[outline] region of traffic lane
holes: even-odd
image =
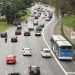
[[[35,34],[35,32],[30,33],[32,34],[33,36],[30,36],[30,38],[25,38],[20,40],[19,43],[16,44],[16,45],[14,45],[15,47],[14,48],[15,48],[15,52],[14,52],[17,55],[17,64],[15,65],[15,71],[18,71],[21,72],[23,74],[24,73],[24,74],[29,74],[27,73],[28,72],[28,67],[29,65],[40,65],[41,68],[42,75],[50,75],[51,74],[51,75],[55,75],[56,72],[59,72],[55,70],[55,74],[54,71],[52,72],[52,67],[50,66],[50,67],[48,67],[49,65],[48,65],[48,62],[49,62],[50,65],[50,62],[49,61],[50,59],[48,59],[48,61],[46,60],[46,61],[42,60],[42,58],[41,58],[41,53],[40,52],[43,47],[41,48],[41,46],[47,47],[46,46],[41,44],[42,41],[40,39],[40,38],[42,39],[41,37],[34,37],[35,35],[34,34]],[[32,48],[32,52],[33,54],[32,57],[22,57],[21,50],[23,47],[29,47]],[[57,66],[53,64],[53,61],[51,65],[53,64],[53,66]],[[38,43],[40,41],[40,44]],[[59,75],[59,73],[56,74]],[[55,67],[53,69],[55,69]],[[24,40],[22,41],[22,40]],[[23,43],[23,42],[25,42]],[[21,37],[22,38],[22,37]],[[19,50],[20,50],[20,51]],[[41,61],[42,60],[42,61]],[[51,60],[52,61],[52,60]],[[54,61],[54,60],[53,60]],[[51,71],[50,71],[51,70]],[[51,74],[52,73],[52,74]]]
[[[59,21],[55,20],[58,18],[56,18],[52,21],[51,19],[51,23],[46,27],[44,32],[44,36],[49,46],[51,47],[50,41],[50,37],[53,33],[54,27],[57,23]],[[72,62],[68,61],[65,62],[64,60],[63,62],[59,61],[63,67],[66,71],[67,72],[75,72],[75,66],[73,62],[71,61]]]
[[[6,62],[6,57],[11,54],[15,54],[16,55],[14,52],[15,49],[13,45],[15,43],[11,43],[11,37],[15,35],[14,32],[15,34],[16,27],[12,27],[11,29],[7,30],[8,38],[7,43],[5,43],[5,39],[4,38],[0,38],[1,39],[0,42],[1,42],[0,46],[1,52],[0,50],[1,63],[1,71],[0,69],[1,72],[0,73],[3,75],[13,72],[14,72],[15,66],[16,65],[7,65]],[[18,37],[20,37],[19,35]],[[4,68],[4,69],[3,70],[3,68]]]
[[[11,36],[13,36],[15,32],[16,28],[17,27],[10,29],[8,32],[8,39],[9,43],[10,41]],[[13,49],[11,52],[13,51],[13,54],[15,49],[12,43],[12,47],[9,49]],[[12,34],[11,35],[11,33],[12,33]],[[9,37],[9,35],[10,35],[10,36]],[[8,70],[8,72],[9,72],[9,71]]]
[[[57,75],[61,75],[59,74],[59,70],[57,65],[57,69],[54,68],[56,67],[56,63],[54,59],[51,60],[52,59],[42,60],[43,58],[41,57],[41,50],[42,48],[48,47],[44,44],[44,42],[42,42],[43,41],[41,37],[37,37],[37,38],[35,38],[36,42],[34,41],[34,37],[33,40],[31,42],[29,41],[29,44],[31,43],[31,45],[30,44],[31,48],[34,50],[34,57],[32,59],[29,60],[28,58],[29,61],[31,65],[37,64],[36,65],[40,65],[41,68],[42,75],[50,75],[51,74],[51,75],[55,75],[57,73]],[[53,71],[52,71],[52,68],[53,68]],[[43,43],[44,45],[41,44]],[[36,42],[38,43],[36,44]],[[53,63],[54,61],[55,63]],[[64,74],[61,74],[64,75]],[[41,38],[41,40],[40,39]],[[49,60],[47,61],[47,60]],[[50,62],[50,61],[52,61]],[[52,64],[51,63],[52,62]],[[52,65],[52,67],[51,66]],[[62,72],[60,71],[60,72]],[[42,40],[42,41],[41,41]],[[34,41],[34,42],[33,42]],[[42,42],[42,43],[41,43]],[[40,44],[39,43],[40,43]],[[32,48],[33,47],[33,48]],[[42,60],[42,61],[41,61]],[[53,61],[52,60],[53,60]],[[55,64],[55,65],[54,64]],[[50,65],[50,66],[49,66]],[[55,69],[55,70],[54,69]],[[50,70],[51,70],[51,71]]]
[[[12,54],[12,50],[11,52],[12,48],[11,44],[7,43],[6,44],[3,40],[0,45],[0,74],[2,75],[6,75],[11,72],[13,71],[13,67],[15,66],[11,65],[7,65],[6,62],[6,57],[11,54]]]

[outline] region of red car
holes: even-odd
[[[6,58],[6,64],[15,64],[16,63],[16,59],[15,55],[8,55]]]
[[[35,19],[38,19],[38,16],[35,16]]]
[[[15,33],[15,35],[21,35],[21,30],[16,30]]]

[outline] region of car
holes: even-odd
[[[40,31],[36,31],[35,34],[35,36],[41,36],[41,32]]]
[[[49,49],[47,48],[43,48],[41,52],[41,56],[44,57],[51,57],[51,54]]]
[[[3,32],[0,34],[1,36],[1,38],[3,38],[7,37],[7,32]]]
[[[29,69],[29,75],[40,75],[40,67],[36,65],[33,65],[28,67]]]
[[[21,30],[15,30],[15,35],[21,35]]]
[[[31,48],[26,48],[22,49],[23,53],[22,52],[23,56],[31,56],[32,55],[31,50]]]
[[[20,73],[16,72],[12,73],[7,74],[9,75],[20,75]]]
[[[34,14],[32,14],[31,17],[34,17]]]
[[[42,31],[42,28],[39,26],[37,26],[36,29],[36,31]]]
[[[50,19],[47,15],[45,18],[45,21],[50,21]]]
[[[43,28],[44,28],[44,23],[40,23],[40,27]]]
[[[30,31],[24,31],[24,36],[30,36]]]
[[[17,20],[18,21],[14,21],[14,25],[16,26],[21,25],[21,21]]]
[[[33,18],[38,19],[39,16],[38,15]]]
[[[12,54],[10,56],[9,54],[6,58],[6,64],[15,64],[16,62],[16,56]]]
[[[34,20],[33,23],[34,25],[38,25],[38,20]]]
[[[17,36],[12,36],[11,38],[11,42],[17,42],[18,40],[17,41]]]
[[[17,27],[17,30],[21,30],[22,28],[21,24],[20,26],[19,24]]]
[[[42,16],[42,19],[46,18],[45,17],[44,13]]]

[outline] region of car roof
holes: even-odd
[[[13,36],[10,38],[16,38],[18,36]]]
[[[16,55],[10,54],[12,55],[8,55],[7,57],[14,57]]]
[[[43,51],[50,50],[47,48],[43,48]]]
[[[21,25],[17,25],[17,27],[21,27]]]
[[[33,68],[39,67],[40,66],[34,65],[30,66]]]
[[[24,50],[28,49],[27,50],[32,48],[24,48]]]

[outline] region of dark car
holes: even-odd
[[[40,24],[40,27],[43,28],[44,28],[44,24]]]
[[[14,73],[10,73],[7,75],[20,75],[20,73],[16,73],[18,72]]]
[[[17,41],[17,36],[13,36],[12,38],[11,36],[11,42],[17,42],[18,40]]]
[[[17,20],[15,21],[14,22],[15,26],[20,25],[21,25],[21,21]]]
[[[38,66],[30,66],[29,69],[29,75],[40,75],[40,67]]]
[[[35,34],[35,36],[41,36],[41,32],[40,31],[36,31]]]
[[[30,31],[25,31],[24,34],[24,36],[30,36]]]
[[[15,35],[21,35],[21,30],[15,30]]]
[[[39,26],[37,26],[36,29],[36,31],[42,31],[42,28]]]
[[[1,38],[3,38],[7,37],[7,32],[2,32],[1,34]]]
[[[17,27],[17,30],[21,30],[22,28],[21,24],[20,26],[19,24]]]
[[[38,19],[38,16],[35,16],[35,19]]]

